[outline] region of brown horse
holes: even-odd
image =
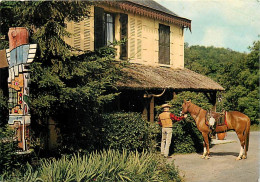
[[[226,112],[226,122],[227,126],[226,126],[225,130],[235,130],[236,133],[240,141],[241,147],[241,149],[239,155],[236,159],[236,160],[245,159],[247,158],[247,154],[249,143],[250,124],[250,120],[249,117],[244,114],[237,111],[229,111],[231,112]],[[209,126],[206,121],[206,115],[207,111],[194,104],[189,101],[184,100],[184,102],[182,106],[182,114],[190,113],[191,117],[195,120],[197,128],[202,134],[204,142],[203,143],[204,147],[204,151],[202,157],[203,158],[208,159],[210,154],[209,147],[209,136],[210,130]],[[217,132],[222,132],[220,127],[219,127]]]

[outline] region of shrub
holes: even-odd
[[[76,181],[133,181],[137,182],[148,181],[181,181],[178,172],[173,163],[165,165],[165,161],[154,154],[146,151],[139,153],[137,151],[133,152],[111,150],[105,151],[105,150],[99,153],[95,152],[83,155],[75,154],[72,157],[64,156],[60,159],[43,160],[39,166],[35,170],[29,165],[26,166],[27,169],[23,175],[21,175],[17,181],[21,180],[32,181],[65,181],[69,182]],[[9,178],[9,181],[15,181],[8,175],[5,179]]]
[[[160,131],[158,126],[154,123],[150,123],[143,119],[140,113],[128,112],[130,113],[117,113],[103,114],[103,126],[102,130],[103,136],[103,144],[105,148],[109,148],[121,150],[123,149],[143,151],[141,150],[146,149],[154,150],[156,146],[156,138]]]
[[[7,98],[5,97],[4,96],[2,89],[0,89],[0,126],[3,126],[7,123],[8,119],[8,113],[7,102]]]
[[[18,165],[16,159],[15,161],[16,154],[15,156],[15,151],[17,144],[17,143],[13,141],[13,131],[7,126],[3,127],[0,127],[0,174],[2,174],[6,172],[10,172],[14,167]]]

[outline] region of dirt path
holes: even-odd
[[[260,182],[259,174],[260,166],[260,132],[250,132],[250,139],[248,155],[248,159],[244,160],[237,161],[235,160],[239,153],[240,149],[240,144],[238,138],[234,132],[228,132],[226,140],[232,141],[232,143],[218,144],[215,145],[210,149],[211,153],[211,157],[209,160],[201,159],[201,154],[194,154],[174,155],[172,159],[168,160],[174,160],[175,165],[179,168],[180,174],[184,176],[184,180],[187,182],[216,182],[220,181],[227,182]]]

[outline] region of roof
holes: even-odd
[[[171,15],[178,16],[178,15],[171,11],[166,8],[158,3],[152,0],[127,0],[125,1],[133,2],[133,3],[148,7],[162,12],[166,13]]]
[[[158,3],[152,0],[94,0],[94,2],[99,3],[105,3],[111,6],[116,7],[129,12],[141,15],[141,16],[145,16],[163,21],[169,22],[180,26],[185,28],[189,28],[191,31],[191,20],[179,16]]]
[[[174,69],[166,67],[157,67],[145,65],[135,64],[131,64],[123,69],[123,79],[117,83],[117,87],[121,89],[149,90],[155,89],[159,89],[161,90],[166,88],[175,90],[184,91],[184,90],[189,91],[224,91],[223,87],[211,79],[188,69]]]
[[[4,49],[2,50],[0,50],[0,68],[3,68],[8,67],[7,59],[6,54],[6,50]]]

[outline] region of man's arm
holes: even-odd
[[[159,116],[158,119],[158,123],[161,127],[162,125],[160,118]]]
[[[174,115],[172,112],[170,115],[171,120],[175,121],[179,121],[184,119],[187,117],[181,116],[179,117]]]

